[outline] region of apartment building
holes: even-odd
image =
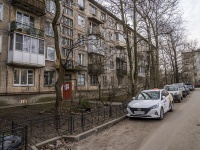
[[[71,91],[97,90],[100,83],[103,90],[112,85],[119,87],[127,83],[128,79],[129,66],[127,56],[125,39],[123,33],[123,29],[118,18],[98,3],[92,0],[62,0],[62,8],[63,12],[60,25],[61,31],[59,40],[61,47],[61,51],[63,62],[67,61],[65,64],[66,73],[65,74],[65,82],[70,84]],[[58,64],[55,52],[54,43],[54,33],[52,25],[52,21],[56,11],[54,0],[14,0],[10,1],[6,0],[0,0],[0,90],[0,94],[3,95],[43,93],[55,93],[54,85],[58,76],[57,70]],[[144,39],[142,44],[138,46],[140,55],[139,60],[139,76],[144,77],[146,64],[145,60],[147,56],[145,52],[148,43]],[[133,43],[133,30],[130,26],[129,33],[130,43]]]
[[[183,78],[185,82],[198,83],[200,83],[200,50],[198,49],[199,50],[194,50],[190,52],[183,52],[182,55],[183,73]]]

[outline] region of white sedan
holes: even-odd
[[[156,118],[163,119],[165,113],[169,111],[173,111],[174,107],[174,103],[172,95],[167,92],[166,90],[162,89],[154,89],[152,90],[146,90],[142,91],[135,97],[133,97],[133,100],[128,104],[127,109],[128,113],[127,116],[130,117],[151,118]]]

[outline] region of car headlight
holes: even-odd
[[[155,109],[159,107],[159,103],[154,105],[150,107],[148,108],[150,109]]]

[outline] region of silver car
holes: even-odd
[[[165,85],[164,88],[166,90],[173,96],[174,101],[176,101],[180,103],[181,101],[182,99],[183,101],[183,95],[182,91],[179,87],[178,85]]]

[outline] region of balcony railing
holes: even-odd
[[[11,31],[16,31],[20,32],[24,34],[27,34],[38,37],[44,37],[44,31],[40,29],[35,28],[30,26],[29,25],[14,21],[12,21],[11,24]]]
[[[41,16],[45,14],[45,8],[46,8],[45,4],[45,0],[11,0],[11,4],[17,7],[27,11],[36,15]]]
[[[91,74],[98,74],[96,75],[100,74],[103,74],[104,72],[104,65],[96,64],[88,64],[88,73]]]
[[[116,40],[115,43],[116,48],[121,49],[125,49],[126,47],[126,43],[123,42],[119,40]]]
[[[119,76],[123,76],[127,75],[127,70],[121,69],[119,69],[115,70],[117,71],[117,75]]]

